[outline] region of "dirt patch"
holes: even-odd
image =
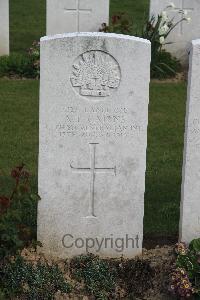
[[[161,300],[174,299],[168,292],[169,278],[175,259],[174,250],[174,246],[166,246],[160,247],[158,246],[154,249],[149,250],[143,249],[142,255],[133,259],[106,259],[110,267],[110,273],[114,270],[117,275],[116,278],[116,286],[115,293],[108,297],[107,299],[114,299],[155,300]],[[83,281],[77,282],[72,275],[71,261],[67,260],[57,259],[45,256],[39,252],[37,253],[32,249],[24,249],[21,254],[25,260],[33,264],[37,264],[38,261],[50,264],[51,265],[56,263],[62,271],[66,279],[73,287],[73,292],[69,295],[62,295],[57,293],[55,300],[73,299],[93,300],[97,299],[88,293],[88,292]]]
[[[150,234],[146,234],[144,235],[143,246],[144,248],[150,250],[148,249],[153,249],[157,247],[159,245],[161,247],[166,245],[171,246],[175,245],[178,241],[178,235],[169,235],[171,236],[165,235]]]

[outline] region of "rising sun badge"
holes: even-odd
[[[71,78],[71,82],[73,87],[78,89],[78,91],[82,96],[105,97],[110,96],[113,90],[117,89],[119,87],[121,78],[120,68],[118,63],[112,56],[107,53],[100,51],[88,51],[77,58],[73,65]]]

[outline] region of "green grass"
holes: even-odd
[[[45,13],[45,6],[46,0],[10,0],[10,41],[11,51],[16,52],[23,52],[27,50],[32,44],[34,40],[39,40],[41,36],[45,35],[46,28],[45,21],[46,18]]]
[[[148,135],[147,167],[146,180],[145,209],[145,232],[150,233],[154,232],[159,233],[176,233],[178,229],[181,180],[184,133],[185,112],[186,92],[186,83],[169,83],[171,84],[152,83],[150,91],[149,122]]]
[[[186,90],[186,85],[182,83],[163,84],[159,83],[152,83],[150,93],[148,141],[147,164],[145,204],[145,233],[168,233],[172,234],[177,232],[178,228],[181,179],[182,156]],[[8,174],[11,168],[24,161],[33,174],[33,183],[35,188],[37,188],[37,166],[38,144],[38,82],[33,80],[22,81],[16,80],[0,80],[0,105],[2,114],[0,121],[0,134],[1,138],[0,157],[0,169],[2,169]],[[41,36],[45,36],[45,25],[46,21],[45,0],[10,0],[10,40],[12,52],[23,52],[30,47],[34,40],[39,40]],[[136,31],[140,30],[148,13],[149,0],[111,0],[110,11],[111,16],[120,12],[126,12],[132,20]],[[0,180],[0,192],[2,187]]]
[[[33,40],[39,40],[41,36],[44,36],[46,31],[46,0],[10,0],[10,37],[11,51],[16,52],[23,52],[27,50],[32,44]],[[143,22],[148,13],[149,0],[111,0],[110,9],[110,16],[111,16],[120,12],[124,12],[128,14],[131,18],[134,24],[135,30],[140,29],[143,24]]]
[[[173,83],[169,84],[153,83],[152,82],[150,92],[149,120],[148,139],[147,172],[146,181],[145,208],[145,233],[162,233],[171,234],[176,233],[178,228],[180,195],[183,141],[186,87],[185,83]],[[0,80],[0,105],[2,113],[0,121],[0,134],[1,138],[0,157],[0,169],[3,169],[7,174],[12,167],[21,162],[25,162],[33,175],[35,189],[37,180],[38,133],[38,81],[30,80],[23,81],[15,80]],[[1,190],[1,180],[0,182],[0,192]]]
[[[37,173],[38,140],[38,109],[39,111],[38,102],[38,87],[39,85],[38,81],[30,80],[25,81],[15,80],[0,80],[0,106],[1,110],[0,127],[1,146],[0,149],[0,168],[5,174],[9,175],[11,168],[20,164],[23,162],[31,172],[33,185],[36,189]],[[0,190],[1,192],[4,185],[0,179]],[[10,181],[8,181],[8,189],[9,185]]]
[[[110,16],[114,15],[120,12],[124,13],[130,18],[133,23],[133,28],[137,31],[141,31],[141,29],[144,25],[144,23],[148,16],[149,10],[149,0],[110,0]]]

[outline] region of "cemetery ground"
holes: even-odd
[[[149,121],[148,136],[147,164],[145,202],[145,218],[144,220],[145,232],[151,238],[160,236],[162,244],[162,238],[171,236],[176,238],[178,230],[181,178],[183,141],[186,92],[186,85],[184,82],[176,83],[156,83],[151,83],[150,90]],[[32,173],[33,187],[37,191],[38,126],[39,92],[39,81],[35,80],[10,80],[2,79],[0,82],[0,105],[3,112],[0,122],[0,132],[2,139],[0,153],[1,169],[8,174],[11,168],[23,162]]]
[[[150,235],[154,234],[162,236],[177,235],[178,229],[180,195],[181,175],[183,141],[186,93],[186,85],[184,82],[170,83],[165,83],[153,82],[150,87],[150,95],[147,162],[145,206],[145,234]],[[1,106],[4,112],[1,119],[1,136],[3,137],[0,157],[2,162],[1,168],[6,172],[15,165],[23,161],[31,171],[34,189],[37,189],[37,166],[38,144],[38,134],[39,82],[34,80],[0,80],[0,94]],[[45,35],[45,0],[28,1],[22,0],[12,0],[10,4],[10,29],[11,53],[23,53],[31,46],[34,40],[39,40],[40,36]],[[124,3],[118,0],[111,0],[111,8],[110,16],[122,12],[130,16],[135,26],[135,30],[142,27],[148,14],[148,0],[136,1],[128,0]]]
[[[144,227],[145,236],[144,247],[153,248],[157,245],[172,244],[177,240],[178,230],[180,195],[183,140],[186,90],[186,82],[172,83],[156,83],[150,84],[150,94],[149,117],[147,162]],[[99,295],[100,292],[108,297],[109,293],[113,294],[113,280],[112,276],[117,276],[117,295],[135,295],[144,299],[170,299],[168,298],[160,298],[160,291],[167,294],[168,277],[173,257],[173,247],[167,246],[160,249],[151,250],[145,254],[143,260],[131,260],[128,265],[124,260],[122,269],[118,269],[119,262],[111,260],[107,266],[97,258],[90,257],[70,263],[59,261],[59,266],[66,275],[69,283],[74,285],[74,275],[76,278],[76,272],[80,272],[80,263],[86,267],[79,276],[86,282],[86,292],[80,282],[76,287],[74,292],[76,296],[94,294],[97,299],[101,299]],[[31,173],[33,191],[37,189],[38,130],[39,80],[14,80],[0,79],[0,106],[3,112],[0,122],[0,136],[2,137],[0,151],[1,168],[7,176],[1,176],[1,193],[3,187],[9,188],[14,184],[9,175],[11,168],[24,161]],[[34,251],[24,250],[22,254],[26,261],[31,262],[39,260],[44,261],[43,256],[37,255]],[[17,266],[24,277],[23,269],[25,269],[24,264],[18,261]],[[45,294],[50,284],[52,285],[52,294],[54,286],[51,281],[42,288]],[[45,271],[51,273],[52,278],[59,275],[50,269]],[[7,269],[15,279],[15,268]],[[33,295],[38,291],[33,282]],[[93,287],[95,281],[99,281],[99,286]],[[40,299],[45,299],[40,289]],[[106,277],[108,269],[111,276]],[[153,261],[153,267],[148,263]],[[9,191],[3,190],[4,195]],[[33,297],[29,295],[30,299],[37,299]],[[35,276],[32,270],[31,277]],[[138,275],[134,277],[137,269]],[[101,267],[101,272],[96,271]],[[15,285],[20,283],[16,280]],[[118,273],[114,275],[113,270]],[[71,298],[75,297],[73,293]]]
[[[145,252],[143,259],[116,261],[111,259],[108,263],[92,256],[77,258],[69,262],[57,261],[61,270],[65,275],[65,284],[61,275],[57,269],[52,269],[52,261],[48,258],[38,255],[33,251],[29,249],[22,252],[25,262],[18,261],[16,265],[22,276],[27,276],[33,286],[28,299],[45,299],[47,292],[53,295],[56,289],[54,285],[55,278],[60,278],[58,290],[73,294],[73,288],[76,297],[81,296],[85,299],[113,299],[114,295],[120,298],[131,297],[127,299],[172,299],[172,296],[161,298],[160,292],[167,293],[169,274],[171,265],[174,260],[173,248],[178,236],[178,230],[180,211],[181,178],[184,136],[186,93],[187,85],[185,81],[172,82],[166,81],[161,82],[151,81],[150,88],[147,163],[145,194],[144,241],[144,247],[150,249],[157,245],[166,246]],[[39,105],[39,81],[30,79],[6,79],[0,79],[0,105],[1,109],[0,128],[1,143],[0,152],[0,188],[1,194],[8,194],[13,184],[13,179],[9,176],[12,168],[22,163],[26,163],[26,168],[30,171],[32,191],[37,192],[38,139]],[[24,0],[12,0],[10,4],[11,33],[11,52],[23,53],[31,46],[32,42],[45,34],[45,0],[30,1]],[[124,1],[118,0],[111,0],[111,15],[123,11],[129,15],[137,25],[135,31],[144,24],[145,15],[144,11],[148,12],[148,0],[137,1],[129,0]],[[47,261],[49,264],[47,268],[39,271],[40,276],[37,287],[33,278],[38,278],[33,269],[27,267],[26,262]],[[8,273],[17,277],[13,266],[9,266],[6,272],[9,287]],[[16,279],[13,285],[13,291],[20,284]],[[39,283],[43,282],[43,275],[47,282],[41,287]],[[56,299],[69,299],[62,297],[57,293]],[[117,290],[114,286],[115,277],[117,277]]]
[[[14,292],[25,294],[16,287],[21,286],[21,278],[25,278],[30,284],[28,299],[47,299],[45,294],[56,295],[56,299],[69,299],[69,294],[72,299],[107,299],[133,297],[133,299],[167,299],[173,299],[172,295],[168,296],[169,276],[174,260],[174,245],[177,240],[178,232],[181,177],[185,108],[186,92],[186,82],[170,83],[164,83],[151,82],[150,89],[149,120],[146,182],[144,231],[145,236],[144,247],[154,250],[145,251],[142,259],[124,260],[112,260],[104,261],[92,256],[85,256],[69,261],[61,260],[57,261],[36,253],[34,249],[23,250],[21,254],[24,260],[19,260],[13,265],[8,265],[4,273],[8,289],[11,285]],[[1,191],[6,195],[14,183],[10,176],[10,171],[13,167],[23,162],[31,173],[32,189],[37,192],[38,137],[39,80],[16,80],[0,79],[0,105],[3,112],[0,122],[0,134],[2,138],[0,150],[1,169],[5,172],[1,177]],[[35,270],[27,267],[36,262],[46,265],[41,271],[38,266]],[[64,279],[57,269],[51,267],[57,265],[64,275]],[[28,211],[29,215],[36,216],[36,206],[32,212]],[[55,286],[55,278],[59,278],[59,287]],[[57,289],[63,292],[66,296],[62,298]],[[160,248],[155,248],[157,244],[161,246],[168,245]],[[19,273],[21,277],[17,277]]]
[[[39,40],[41,36],[45,36],[45,5],[46,1],[44,0],[26,1],[28,0],[11,0],[10,3],[10,35],[11,50],[15,52],[23,52],[31,46],[34,40]],[[134,1],[130,0],[123,1],[117,0],[112,0],[110,10],[111,8],[110,14],[111,16],[120,12],[123,12],[130,16],[135,25],[135,31],[139,30],[143,26],[144,22],[148,15],[148,9],[149,1],[147,0]],[[26,26],[23,25],[26,24]]]

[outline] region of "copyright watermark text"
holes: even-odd
[[[134,249],[139,248],[139,240],[140,240],[138,235],[131,237],[127,234],[123,237],[114,237],[112,233],[109,237],[95,238],[85,237],[87,238],[75,237],[71,234],[65,234],[62,239],[62,246],[68,249],[73,248],[82,249],[86,251],[86,252],[90,252],[91,250],[95,250],[98,254],[102,249],[106,249],[110,248],[115,250],[117,252],[122,252],[126,249],[130,248]]]

